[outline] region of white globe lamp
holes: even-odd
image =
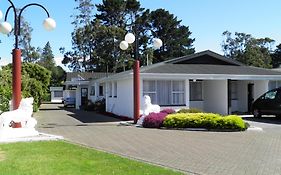
[[[8,34],[12,31],[12,27],[10,23],[6,22],[2,22],[0,25],[0,32],[4,34]]]
[[[135,37],[134,34],[130,33],[127,33],[125,36],[125,41],[130,44],[131,44],[135,41]]]
[[[121,48],[119,49],[126,50],[128,47],[129,46],[127,41],[122,41],[119,46]]]
[[[153,45],[156,49],[160,49],[158,48],[162,47],[163,43],[161,39],[157,38],[156,37],[153,41]]]
[[[43,23],[44,28],[48,31],[51,31],[55,29],[56,28],[56,24],[55,20],[51,18],[48,18],[44,20]]]

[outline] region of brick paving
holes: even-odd
[[[262,132],[253,131],[239,132],[212,132],[194,131],[172,130],[147,129],[128,126],[120,126],[118,120],[91,112],[79,111],[72,109],[67,111],[56,105],[48,104],[44,104],[41,111],[34,115],[38,121],[37,131],[64,136],[67,140],[105,151],[132,158],[175,169],[191,174],[226,175],[281,175],[281,128],[280,123],[267,128]]]

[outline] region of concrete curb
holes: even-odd
[[[10,143],[21,142],[25,142],[42,141],[47,141],[56,140],[60,140],[64,139],[63,136],[51,135],[52,134],[40,133],[39,134],[38,136],[26,137],[14,138],[6,139],[2,139],[1,138],[0,143]]]
[[[249,131],[259,131],[260,132],[264,130],[260,127],[251,126],[246,130]]]

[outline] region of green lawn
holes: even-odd
[[[33,175],[45,174],[56,175],[60,174],[67,175],[78,175],[82,174],[97,175],[112,175],[110,174],[130,175],[137,174],[142,175],[146,174],[153,175],[176,174],[181,174],[181,173],[160,167],[124,158],[114,155],[102,152],[61,141],[50,141],[48,142],[34,142],[24,143],[0,144],[0,174],[11,175]]]

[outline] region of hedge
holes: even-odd
[[[163,126],[169,128],[196,128],[217,129],[223,129],[238,130],[242,131],[247,129],[247,125],[245,123],[239,116],[233,115],[226,116],[222,116],[218,114],[208,113],[178,113],[174,114],[171,114],[167,115],[163,122]]]

